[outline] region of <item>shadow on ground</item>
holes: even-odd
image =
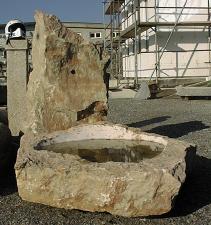
[[[158,117],[147,120],[142,121],[129,124],[127,124],[127,126],[132,127],[139,128],[153,124],[158,123],[164,122],[165,121],[171,118],[170,116],[161,116],[163,117]]]
[[[176,199],[174,208],[171,212],[161,217],[172,217],[185,216],[194,212],[207,205],[211,204],[211,159],[204,158],[197,155],[198,156],[195,156],[193,160],[192,171],[188,176],[185,183],[184,183],[178,196]]]
[[[171,138],[178,138],[188,134],[189,133],[193,132],[198,131],[209,128],[210,127],[201,122],[203,121],[189,121],[191,122],[187,122],[176,124],[172,124],[159,126],[151,129],[146,132],[153,133],[155,133],[160,135],[167,136]]]
[[[15,192],[17,192],[17,186],[15,172],[14,167],[16,160],[17,156],[17,152],[20,145],[20,138],[19,136],[17,137],[12,137],[11,142],[8,148],[8,152],[10,152],[9,158],[9,162],[8,166],[1,168],[0,169],[1,173],[0,174],[0,196],[4,196],[9,195]]]
[[[4,174],[0,176],[0,196],[6,196],[11,194],[15,192],[17,192],[17,185],[16,180],[15,173],[14,169],[9,169],[11,170],[7,170],[7,173],[4,173]]]

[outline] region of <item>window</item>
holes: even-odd
[[[101,38],[101,33],[96,33],[96,38]]]
[[[97,33],[91,32],[90,34],[90,38],[101,38],[101,32],[95,32]]]
[[[95,33],[90,33],[90,38],[95,38]]]
[[[119,32],[113,32],[113,37],[115,38],[119,36]]]

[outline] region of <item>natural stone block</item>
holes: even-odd
[[[35,133],[46,132],[50,132],[58,130],[63,130],[68,128],[79,122],[86,122],[90,123],[100,121],[106,119],[107,107],[106,87],[104,83],[103,74],[104,66],[108,59],[104,54],[100,55],[99,52],[95,46],[82,38],[81,36],[66,28],[55,16],[43,14],[42,12],[36,12],[35,16],[36,24],[33,40],[32,56],[33,66],[33,70],[29,80],[27,94],[27,119],[23,129],[25,133],[29,128]]]
[[[39,135],[35,137],[32,133],[28,133],[22,138],[15,168],[19,193],[22,199],[33,202],[49,205],[56,207],[70,209],[77,209],[94,212],[109,212],[113,214],[128,217],[146,216],[163,214],[169,212],[173,205],[174,200],[186,178],[187,165],[195,151],[192,151],[193,146],[184,142],[153,134],[149,134],[142,132],[138,129],[134,129],[118,125],[105,124],[82,125],[70,128],[69,130],[56,132],[45,135]]]
[[[211,95],[211,87],[195,87],[190,86],[184,87],[181,85],[176,87],[177,95],[183,97],[210,97]]]

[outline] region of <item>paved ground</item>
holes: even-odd
[[[113,216],[105,213],[95,213],[83,212],[75,210],[71,211],[35,204],[24,202],[19,198],[14,177],[12,173],[6,177],[0,178],[0,224],[4,225],[11,224],[23,225],[46,224],[97,225],[136,225],[140,224],[153,225],[170,225],[168,224],[183,225],[189,224],[194,225],[211,225],[211,161],[209,153],[211,150],[211,101],[196,100],[192,101],[183,101],[179,99],[162,99],[143,101],[139,101],[128,99],[115,99],[110,101],[109,120],[116,123],[126,124],[133,127],[138,127],[148,132],[152,132],[187,141],[192,142],[198,145],[198,155],[194,161],[194,169],[192,174],[188,178],[181,191],[180,195],[177,199],[174,209],[168,214],[161,217],[153,218],[125,218]]]

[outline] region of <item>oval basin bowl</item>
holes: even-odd
[[[21,141],[21,146],[19,150],[15,168],[16,172],[19,195],[25,200],[61,208],[72,209],[77,209],[94,212],[107,212],[117,215],[128,217],[159,215],[166,213],[171,210],[174,200],[186,178],[187,164],[195,153],[194,146],[190,144],[158,135],[145,133],[140,130],[119,125],[104,123],[97,124],[87,124],[74,127],[64,131],[60,131],[45,135],[35,135],[31,133],[25,134]]]

